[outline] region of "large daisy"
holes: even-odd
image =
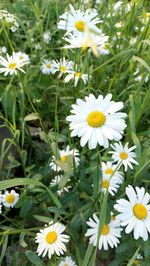
[[[145,241],[148,239],[148,231],[150,234],[150,203],[149,205],[150,198],[150,194],[146,192],[144,187],[138,188],[140,187],[133,188],[130,184],[126,189],[126,193],[129,200],[122,199],[116,200],[117,204],[114,205],[114,208],[121,214],[117,215],[117,216],[120,221],[122,226],[126,226],[125,232],[128,234],[133,230],[134,238],[137,239],[140,237]]]
[[[97,243],[97,239],[98,240],[98,246],[99,250],[102,249],[103,246],[104,250],[108,250],[108,246],[110,246],[112,248],[117,247],[118,243],[120,242],[119,239],[121,237],[121,233],[122,229],[120,227],[120,222],[119,224],[118,220],[113,220],[111,219],[110,223],[106,224],[103,225],[100,237],[98,235],[99,225],[100,221],[96,214],[93,214],[93,220],[91,217],[87,223],[89,225],[90,229],[88,229],[85,235],[85,236],[90,237],[89,242],[91,244],[96,247]]]
[[[94,10],[88,9],[84,12],[80,10],[75,10],[71,4],[70,6],[70,10],[69,12],[65,12],[64,14],[60,16],[60,20],[57,26],[58,26],[59,29],[66,30],[68,34],[69,33],[72,32],[76,35],[79,36],[83,35],[87,28],[91,30],[96,32],[100,32],[96,25],[101,22],[102,22],[97,16],[97,12]]]
[[[69,240],[69,236],[63,233],[65,231],[66,227],[62,224],[57,222],[58,223],[52,224],[51,222],[47,228],[46,226],[43,230],[42,228],[39,233],[38,232],[35,239],[37,240],[34,242],[38,243],[38,245],[37,252],[40,257],[41,253],[44,258],[48,252],[48,258],[51,259],[51,256],[55,253],[59,256],[63,255],[66,251],[66,247],[64,243],[67,243]]]
[[[108,94],[104,99],[101,94],[96,100],[95,95],[91,94],[85,97],[85,101],[77,98],[76,104],[73,104],[71,112],[74,115],[71,115],[66,118],[70,123],[70,129],[72,130],[71,135],[73,137],[77,136],[81,138],[80,143],[82,147],[88,142],[89,149],[93,149],[96,148],[97,144],[106,148],[110,145],[108,140],[115,140],[117,141],[121,139],[124,130],[126,126],[124,119],[126,116],[126,114],[118,111],[123,108],[123,102],[117,102],[111,101],[112,94]]]
[[[126,172],[128,168],[128,167],[132,169],[133,169],[132,163],[133,164],[139,165],[138,164],[138,162],[134,159],[136,156],[135,152],[132,151],[137,147],[135,146],[131,146],[133,147],[128,148],[128,143],[124,144],[126,145],[124,147],[121,142],[117,143],[114,143],[114,145],[111,144],[111,148],[112,147],[114,151],[112,151],[108,152],[112,154],[112,159],[113,157],[114,162],[118,162],[118,164],[123,164]]]

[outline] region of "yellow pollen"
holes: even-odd
[[[124,160],[128,158],[128,154],[126,152],[122,152],[120,153],[120,157],[123,161]]]
[[[64,72],[68,69],[66,67],[62,66],[61,65],[60,70],[62,72]]]
[[[76,72],[75,75],[76,77],[80,77],[81,75],[81,73],[80,72]]]
[[[113,172],[114,171],[110,168],[109,168],[105,170],[105,174],[112,174]]]
[[[8,194],[5,199],[6,202],[10,204],[14,202],[15,198],[14,195],[10,194]]]
[[[81,21],[76,21],[74,25],[77,30],[81,32],[84,32],[85,31],[86,23],[84,21],[80,20]]]
[[[9,64],[9,69],[15,69],[17,65],[16,63],[13,63]]]
[[[103,180],[102,183],[102,187],[104,188],[108,188],[109,186],[109,181],[107,180]]]
[[[45,239],[48,244],[53,244],[57,239],[57,233],[54,231],[52,231],[47,234]]]
[[[148,214],[147,210],[145,206],[141,204],[135,204],[135,206],[133,208],[133,212],[136,218],[140,220],[146,219],[146,218]]]
[[[47,65],[47,68],[51,68],[51,64],[49,62]]]
[[[102,230],[101,234],[103,235],[107,235],[109,233],[110,229],[108,225],[104,224],[102,228]]]
[[[67,155],[63,155],[62,157],[61,155],[61,162],[63,162],[63,163],[67,161]]]
[[[94,111],[90,113],[87,118],[87,121],[90,126],[95,128],[100,127],[105,123],[106,119],[105,115],[101,112],[99,111]]]

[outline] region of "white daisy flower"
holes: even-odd
[[[36,234],[35,242],[39,244],[38,245],[37,252],[40,257],[41,253],[44,258],[48,252],[48,258],[51,259],[51,256],[55,253],[59,256],[63,255],[66,251],[66,247],[64,243],[67,243],[69,240],[69,236],[63,233],[67,227],[62,224],[57,222],[58,223],[52,224],[52,222],[51,222],[48,227],[45,228],[40,230],[40,232]]]
[[[59,29],[66,30],[68,34],[69,33],[72,32],[76,35],[79,36],[84,35],[86,28],[89,28],[89,30],[97,32],[100,32],[96,25],[101,22],[103,22],[98,18],[97,17],[97,12],[95,12],[95,10],[88,9],[84,12],[80,10],[75,10],[72,5],[68,5],[70,6],[70,10],[69,12],[65,12],[64,14],[60,16],[60,20],[57,26],[58,26]]]
[[[68,71],[72,70],[73,66],[73,62],[68,60],[67,60],[63,57],[63,58],[59,60],[61,61],[55,60],[57,61],[53,60],[53,64],[54,72],[59,72],[59,77],[58,75],[59,79],[64,73],[68,73]]]
[[[11,207],[13,208],[15,206],[19,199],[19,194],[14,191],[16,190],[11,190],[10,192],[6,191],[2,196],[2,201],[3,205],[7,207]]]
[[[19,25],[16,19],[15,15],[8,12],[6,11],[8,10],[0,10],[0,22],[4,22],[2,23],[7,26],[12,32],[14,32],[18,29]]]
[[[51,180],[50,185],[53,186],[59,185],[60,182],[63,176],[62,175],[59,175],[55,176],[55,178]],[[71,187],[72,186],[65,186],[67,187],[63,187],[63,188],[58,190],[57,192],[59,196],[65,192],[68,192]],[[67,180],[70,181],[70,180],[71,179]]]
[[[59,150],[59,154],[61,163],[66,163],[67,161],[67,157],[70,155],[72,155],[74,159],[76,168],[79,164],[80,160],[78,157],[79,157],[79,151],[76,149],[72,149],[72,151],[68,145],[66,148],[66,150]],[[56,171],[60,171],[62,170],[61,167],[57,166],[56,161],[55,163],[56,159],[55,156],[52,156],[52,162],[49,164],[52,169],[52,170]]]
[[[114,194],[117,193],[118,189],[120,184],[118,183],[117,182],[113,177],[111,178],[107,176],[103,176],[102,179],[102,181],[101,188],[104,193],[108,190],[108,191],[112,196],[116,195]]]
[[[0,48],[1,53],[6,54],[7,52],[7,48],[4,46]]]
[[[44,31],[43,38],[45,43],[49,44],[51,40],[51,33],[48,29],[45,33]]]
[[[88,80],[89,79],[93,78],[87,74],[83,74],[80,72],[72,71],[68,71],[68,73],[64,80],[65,83],[67,83],[71,80],[75,81],[74,82],[74,87],[76,87],[78,83],[79,80],[82,80],[85,85],[87,84]]]
[[[90,229],[88,229],[85,235],[85,236],[90,237],[89,242],[91,244],[94,246],[96,246],[97,244],[97,240],[98,240],[98,248],[99,250],[102,249],[103,246],[104,250],[108,250],[108,246],[110,246],[112,248],[117,247],[118,243],[120,242],[119,239],[121,237],[121,233],[122,229],[120,227],[120,223],[116,220],[111,220],[109,224],[104,224],[102,228],[101,234],[99,238],[99,239],[97,239],[98,237],[98,232],[100,220],[99,219],[96,215],[97,214],[93,214],[93,220],[91,217],[87,223],[89,225]]]
[[[43,60],[42,64],[40,68],[42,73],[48,75],[50,74],[54,74],[55,70],[54,72],[53,61],[51,60],[45,60],[47,59]]]
[[[117,215],[120,221],[122,226],[126,226],[125,232],[128,234],[133,230],[133,235],[136,240],[140,237],[142,237],[145,242],[148,238],[148,231],[150,234],[150,203],[149,205],[150,198],[150,194],[146,192],[144,187],[138,188],[140,187],[133,188],[130,184],[126,189],[126,193],[129,200],[122,199],[116,200],[117,204],[114,205],[114,208],[121,214]]]
[[[15,53],[16,57],[18,60],[19,61],[21,62],[19,63],[24,65],[25,64],[29,64],[30,63],[30,59],[28,55],[29,54],[24,53],[19,51],[20,52],[17,52]]]
[[[108,94],[104,99],[101,94],[96,100],[95,95],[91,94],[85,97],[85,101],[78,98],[75,105],[73,103],[71,113],[74,113],[66,118],[70,123],[71,135],[73,137],[77,136],[81,138],[80,143],[82,147],[88,142],[89,149],[93,149],[96,148],[97,144],[106,148],[108,148],[109,144],[108,140],[114,140],[119,141],[122,137],[123,132],[126,126],[124,119],[126,116],[126,114],[118,111],[123,108],[123,102],[117,102],[111,101],[112,94]]]
[[[77,266],[74,261],[73,261],[71,257],[67,256],[65,257],[67,258],[65,258],[60,262],[58,266]]]
[[[111,163],[113,162],[105,162],[107,163],[102,162],[102,172],[103,176],[106,176],[110,178],[110,177],[114,179],[119,184],[121,184],[123,181],[124,180],[123,173],[117,170],[116,170],[118,165],[116,164]]]
[[[0,68],[0,73],[4,73],[4,76],[7,76],[8,74],[13,75],[13,74],[17,74],[17,70],[19,70],[24,73],[26,72],[22,69],[22,66],[29,63],[25,62],[27,61],[20,61],[18,57],[17,53],[13,52],[13,53],[10,57],[7,53],[6,56],[6,60],[4,57],[0,56],[0,66],[3,66],[1,67]]]
[[[137,147],[135,146],[131,146],[133,147],[128,148],[128,144],[127,142],[123,148],[123,146],[121,142],[117,143],[115,143],[110,145],[113,149],[115,151],[112,151],[108,152],[112,154],[112,159],[113,157],[114,162],[118,162],[119,165],[120,163],[124,165],[125,169],[126,172],[128,168],[128,167],[132,169],[133,169],[132,163],[133,164],[139,165],[138,164],[138,162],[134,159],[136,156],[135,152],[132,151]]]

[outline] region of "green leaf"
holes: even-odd
[[[135,56],[133,56],[133,60],[136,61],[137,61],[142,65],[150,72],[150,67],[142,58]]]
[[[41,260],[38,256],[39,255],[37,255],[33,252],[29,250],[28,249],[25,253],[25,254],[30,262],[32,262],[34,265],[39,266],[43,266],[43,264]]]

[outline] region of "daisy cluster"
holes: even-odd
[[[2,206],[4,206],[8,208],[13,208],[15,206],[19,199],[19,194],[14,191],[16,190],[12,190],[9,192],[10,191],[6,191],[3,195],[0,191],[0,213],[2,213]]]
[[[9,13],[7,10],[0,10],[0,21],[1,25],[5,27],[5,26],[9,28],[12,32],[16,32],[19,27],[19,25],[14,14]]]

